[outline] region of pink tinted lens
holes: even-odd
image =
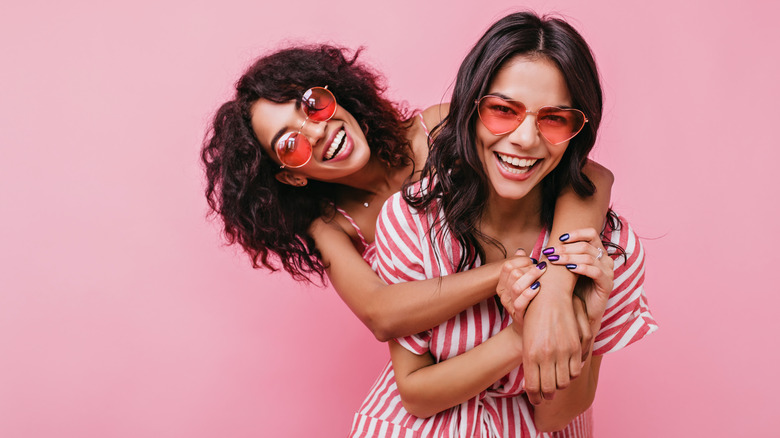
[[[495,96],[485,96],[479,101],[478,110],[480,119],[487,129],[492,133],[496,135],[500,135],[505,134],[514,130],[521,124],[526,114],[526,108],[521,102],[511,102]]]
[[[313,121],[318,122],[327,121],[334,115],[337,106],[334,95],[327,89],[320,87],[314,87],[305,91],[301,101],[303,110],[307,117]]]
[[[552,144],[559,144],[571,139],[578,134],[585,124],[585,116],[581,111],[574,109],[563,109],[555,107],[543,107],[538,111],[537,118],[537,125],[541,134]]]
[[[299,132],[288,132],[279,139],[276,144],[276,152],[279,159],[284,166],[294,168],[300,167],[306,164],[312,158],[312,147],[306,137]]]

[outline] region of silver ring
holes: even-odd
[[[603,255],[603,251],[602,248],[597,248],[598,250],[598,255],[596,256],[596,260],[600,260],[601,259]]]

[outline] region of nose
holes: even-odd
[[[325,131],[327,126],[327,122],[317,122],[310,119],[306,119],[300,129],[300,130],[309,140],[312,145],[314,145],[325,135]]]
[[[512,143],[522,148],[529,148],[537,145],[540,140],[540,135],[536,121],[536,114],[526,114],[526,116],[520,125],[513,131],[509,133],[508,138]]]

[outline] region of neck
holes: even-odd
[[[381,206],[388,197],[401,189],[410,172],[410,166],[404,166],[396,168],[388,168],[380,161],[373,158],[359,171],[340,180],[334,182],[342,186],[337,195],[337,202],[345,207],[352,202],[358,203],[365,207],[377,205]]]
[[[517,200],[500,198],[495,192],[491,192],[485,209],[480,220],[480,229],[487,235],[503,242],[507,236],[518,235],[525,232],[539,232],[541,228],[541,187],[535,187],[532,191],[522,198]]]

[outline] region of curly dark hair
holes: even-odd
[[[420,178],[428,183],[419,190],[404,190],[404,199],[416,209],[441,208],[441,214],[433,215],[447,224],[449,232],[460,241],[463,250],[459,270],[472,266],[478,256],[484,260],[484,250],[480,242],[486,241],[501,247],[499,243],[479,232],[477,225],[485,208],[489,192],[489,183],[475,146],[477,112],[475,101],[485,95],[491,82],[499,70],[515,56],[539,56],[554,62],[563,75],[571,95],[573,107],[582,110],[589,119],[582,131],[571,140],[558,166],[543,179],[541,220],[546,227],[552,224],[556,200],[562,188],[570,184],[579,196],[590,196],[596,188],[582,171],[588,155],[594,144],[602,116],[603,97],[595,61],[588,45],[576,30],[563,20],[538,16],[530,12],[509,14],[492,25],[475,45],[460,66],[454,87],[449,114],[436,129],[435,139]]]
[[[260,98],[279,103],[297,100],[306,89],[316,86],[327,86],[335,95],[339,104],[357,120],[366,136],[372,155],[390,168],[408,165],[411,161],[411,146],[405,135],[409,119],[406,111],[384,97],[385,88],[382,77],[368,66],[356,61],[362,49],[355,51],[329,45],[314,45],[287,48],[257,59],[237,81],[235,97],[219,108],[206,135],[201,153],[207,181],[205,195],[212,214],[218,215],[224,223],[224,236],[229,244],[238,243],[250,257],[254,268],[265,267],[273,271],[279,270],[278,263],[298,281],[311,281],[312,275],[324,283],[324,267],[307,229],[316,218],[333,214],[333,183],[312,180],[304,187],[294,187],[278,182],[275,177],[280,167],[262,148],[252,129],[250,107]]]

